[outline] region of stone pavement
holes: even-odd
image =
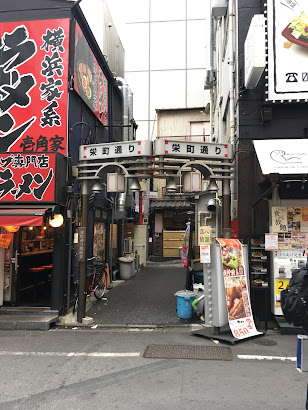
[[[177,291],[185,289],[186,277],[186,272],[180,260],[167,262],[153,262],[149,261],[146,266],[140,269],[133,278],[123,281],[116,281],[112,283],[113,288],[106,293],[106,300],[96,300],[91,297],[87,302],[87,306],[86,317],[93,317],[93,324],[89,323],[93,326],[118,327],[137,326],[154,327],[177,326],[182,326],[202,323],[200,319],[196,318],[186,320],[177,318],[177,299],[174,295]],[[66,326],[81,326],[76,321],[76,314],[70,313],[60,319],[59,324]]]

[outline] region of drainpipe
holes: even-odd
[[[129,139],[129,126],[128,128],[129,122],[129,88],[127,83],[126,80],[120,77],[117,77],[116,80],[122,94],[122,122],[124,127],[123,128],[123,141],[128,141]]]
[[[234,76],[235,72],[234,65],[235,65],[234,56],[235,52],[234,47],[234,20],[233,7],[234,3],[233,0],[229,0],[228,35],[228,45],[229,83],[229,97],[230,139],[230,143],[234,154],[235,136],[235,81]],[[231,224],[230,226],[231,218],[231,206],[233,205],[235,188],[235,183],[233,178],[230,180],[223,180],[223,223],[224,237],[230,237],[231,231]]]
[[[129,122],[132,118],[133,120],[133,93],[131,89],[129,87],[128,89],[128,120]],[[132,125],[133,124],[129,124],[131,125],[128,129],[128,140],[130,141],[134,140],[134,129]]]

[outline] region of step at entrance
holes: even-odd
[[[46,330],[50,329],[51,325],[57,322],[59,315],[57,311],[48,308],[18,307],[19,308],[11,307],[2,307],[0,310],[0,329],[5,330]]]

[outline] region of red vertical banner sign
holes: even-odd
[[[53,19],[51,20],[42,20],[0,23],[0,152],[57,152],[67,155],[67,106],[68,84],[69,32],[69,19]]]
[[[228,313],[228,317],[230,329],[234,337],[238,339],[242,339],[262,334],[257,331],[253,318],[249,294],[247,287],[248,276],[246,270],[243,258],[242,244],[236,239],[216,239],[220,243],[225,289]]]

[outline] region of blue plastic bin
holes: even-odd
[[[190,319],[193,317],[193,313],[192,302],[194,301],[195,297],[196,296],[194,292],[186,290],[181,290],[174,293],[177,298],[177,313],[179,318],[182,319]]]

